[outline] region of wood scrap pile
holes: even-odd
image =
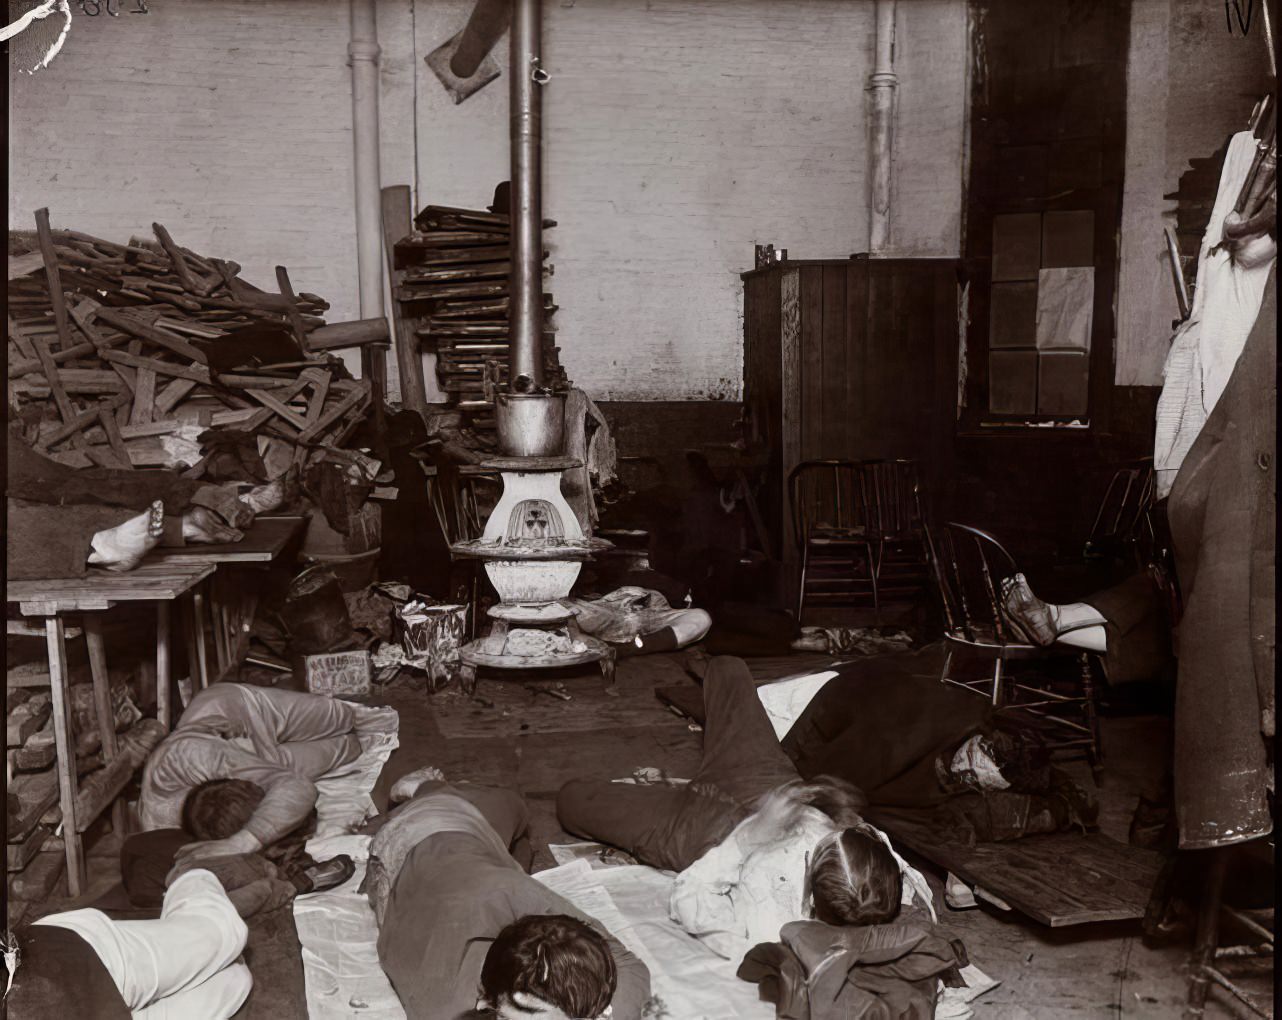
[[[277,267],[278,293],[265,292],[240,279],[237,263],[202,256],[177,245],[163,226],[154,224],[155,241],[135,238],[123,245],[75,231],[51,229],[47,210],[39,210],[34,234],[10,233],[7,334],[10,407],[24,423],[26,439],[46,454],[74,466],[130,467],[188,464],[190,477],[200,477],[202,457],[182,459],[164,439],[182,434],[185,426],[201,429],[227,427],[292,443],[294,460],[301,461],[317,446],[339,445],[365,414],[371,399],[370,382],[350,379],[339,362],[320,352],[347,344],[355,324],[326,325],[321,315],[329,306],[315,294],[294,294],[284,267]],[[243,339],[251,326],[287,334],[284,354],[254,349]],[[359,342],[371,342],[370,330],[358,328]],[[382,334],[372,342],[387,343],[386,324],[380,321]]]
[[[507,214],[429,205],[415,219],[416,230],[395,244],[395,294],[407,316],[417,320],[417,334],[424,349],[437,354],[437,372],[441,388],[449,395],[451,404],[468,413],[471,426],[481,432],[493,432],[493,390],[507,384],[509,337],[510,222]],[[558,389],[568,385],[554,342],[555,330],[547,323],[556,309],[550,294],[544,294],[544,364],[546,384]],[[553,274],[549,264],[544,275]],[[543,226],[556,226],[550,219]]]

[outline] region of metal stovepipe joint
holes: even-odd
[[[543,328],[542,269],[541,88],[546,77],[541,67],[541,0],[514,0],[510,55],[510,90],[511,222],[510,318],[511,332],[510,389],[514,392],[530,392],[543,384],[542,332]]]
[[[470,78],[507,28],[511,17],[513,0],[477,0],[467,23],[460,36],[450,63],[450,71],[459,78]]]

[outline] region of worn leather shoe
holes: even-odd
[[[1018,635],[1028,643],[1047,647],[1054,643],[1057,637],[1057,631],[1051,608],[1033,594],[1023,574],[1018,573],[1003,580],[1001,584],[1002,606],[1006,618]]]
[[[355,863],[349,855],[344,854],[310,866],[302,873],[312,886],[305,892],[322,892],[336,887],[346,882],[354,875],[356,868]]]

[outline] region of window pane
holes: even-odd
[[[1040,267],[1041,231],[1041,213],[1000,215],[994,217],[993,228],[992,281],[1026,280],[1035,281]]]
[[[1038,300],[1038,283],[996,283],[991,286],[991,298],[989,315],[990,325],[990,348],[1017,347],[1028,348],[1034,346],[1037,328]]]
[[[1048,415],[1074,416],[1081,417],[1087,413],[1088,371],[1089,356],[1085,353],[1068,351],[1043,351],[1039,356],[1040,379],[1038,389],[1038,413]]]
[[[1038,353],[1031,351],[992,351],[989,357],[989,408],[991,412],[1002,414],[1036,414],[1037,367]]]
[[[1041,263],[1042,268],[1084,266],[1093,266],[1093,236],[1094,212],[1088,211],[1048,212],[1044,215]]]

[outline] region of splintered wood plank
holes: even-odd
[[[311,381],[313,390],[306,416],[307,426],[314,425],[320,418],[332,379],[330,373],[321,369],[307,369],[301,374]]]
[[[869,818],[897,842],[970,883],[978,885],[1029,917],[1054,928],[1102,921],[1142,919],[1161,862],[1159,853],[1125,845],[1099,833],[1064,833],[1030,836],[1002,843],[981,843],[970,847],[954,842],[943,843],[928,823],[887,812],[868,811]]]
[[[128,365],[141,371],[146,370],[154,374],[190,380],[206,384],[211,384],[211,373],[205,365],[184,365],[117,351],[104,351],[102,357],[112,363]]]
[[[38,358],[33,343],[28,337],[25,331],[10,314],[7,318],[7,327],[8,335],[19,351],[27,360],[34,360]]]
[[[158,223],[152,223],[152,229],[161,246],[169,257],[174,272],[182,284],[188,291],[197,292],[199,284],[188,266],[184,256],[164,226]]]
[[[300,432],[307,430],[309,426],[308,420],[277,398],[262,390],[247,390],[247,395],[261,403],[272,411],[285,422]]]
[[[344,398],[322,414],[316,422],[309,425],[299,437],[300,441],[310,441],[368,398],[369,392],[367,388],[354,389]]]
[[[291,326],[301,350],[307,351],[306,337],[304,325],[298,309],[295,294],[290,282],[287,269],[283,266],[276,266],[275,271],[278,286],[281,294],[287,302],[287,313]]]
[[[112,451],[125,469],[132,470],[132,464],[112,408],[108,404],[104,403],[99,405],[99,419]]]
[[[68,396],[61,382],[58,372],[47,347],[43,342],[37,342],[34,346],[60,416],[66,426],[79,420],[79,412]],[[85,442],[79,434],[80,428],[75,428],[70,434],[74,446],[82,446]]]
[[[187,360],[207,364],[209,359],[199,348],[180,338],[166,333],[145,322],[135,314],[123,309],[102,307],[97,312],[97,318],[119,330],[139,339],[164,347]]]
[[[48,208],[42,208],[35,212],[38,242],[43,258],[50,301],[53,308],[56,327],[61,346],[65,348],[73,345],[72,336],[51,229]]]
[[[187,378],[174,378],[156,395],[155,408],[156,413],[167,413],[198,384],[195,380]]]
[[[151,422],[153,417],[157,376],[155,370],[145,367],[141,367],[137,369],[133,404],[130,420],[130,425],[141,425]]]

